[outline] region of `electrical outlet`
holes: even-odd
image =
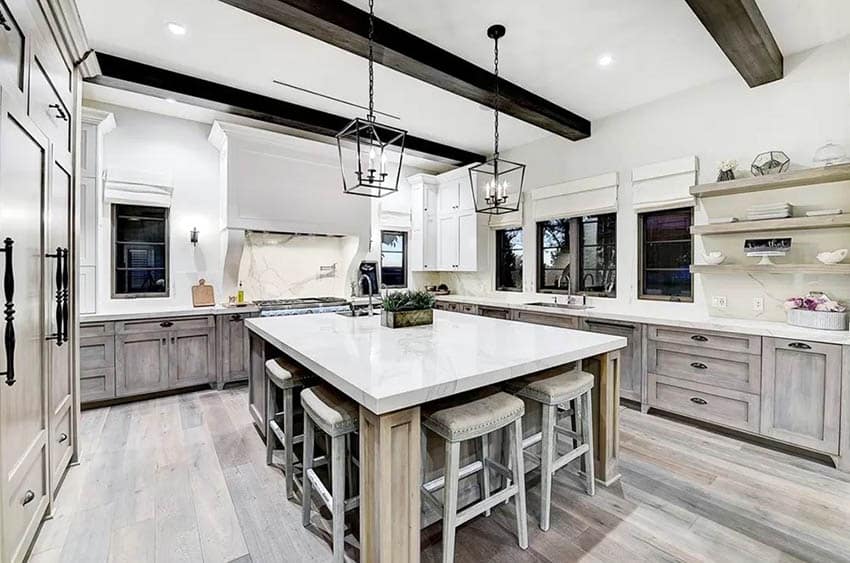
[[[712,307],[718,309],[726,309],[727,305],[727,300],[725,296],[712,296]]]
[[[760,313],[764,312],[764,298],[760,297],[753,298],[753,303],[752,307],[754,312]]]

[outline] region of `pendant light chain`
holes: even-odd
[[[495,75],[496,79],[495,88],[494,129],[494,157],[499,158],[499,103],[500,99],[499,86],[499,56],[498,37],[495,38],[494,59]]]
[[[371,123],[375,121],[374,110],[374,82],[373,59],[374,24],[374,0],[369,0],[369,20],[368,43],[368,62],[369,84],[369,108],[368,119]]]

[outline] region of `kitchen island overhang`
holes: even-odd
[[[245,321],[250,340],[250,372],[249,409],[262,435],[265,429],[265,386],[265,360],[285,354],[360,404],[360,536],[362,561],[419,561],[421,453],[420,448],[420,405],[469,390],[500,383],[549,368],[587,360],[596,367],[593,395],[596,478],[606,486],[618,480],[619,430],[619,351],[628,344],[623,337],[440,311],[435,311],[434,324],[403,329],[382,328],[378,317],[347,317],[333,313],[290,317],[257,318]]]

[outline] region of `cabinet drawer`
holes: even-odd
[[[718,424],[751,432],[759,432],[759,395],[728,390],[656,374],[650,373],[648,377],[650,406],[663,410]]]
[[[110,322],[105,322],[101,323],[81,323],[80,328],[80,338],[104,336],[114,334],[114,323]]]
[[[471,314],[477,314],[477,307],[475,304],[471,304],[461,303],[459,306],[458,311],[462,313]]]
[[[560,327],[565,328],[570,328],[574,329],[578,327],[578,317],[573,317],[561,315],[540,313],[520,310],[515,310],[512,317],[514,320],[536,324]]]
[[[14,85],[21,94],[24,90],[25,71],[25,43],[23,31],[4,1],[0,0],[0,81],[5,84]]]
[[[69,406],[56,422],[50,437],[51,457],[53,468],[53,483],[57,488],[60,483],[60,477],[69,463],[72,452],[73,440],[71,430],[71,414],[72,410]]]
[[[30,84],[29,113],[32,119],[38,126],[62,151],[67,152],[71,150],[71,112],[66,104],[54,88],[49,79],[46,71],[37,57],[34,57],[30,72]]]
[[[80,377],[80,385],[81,403],[85,403],[112,399],[116,397],[115,376],[115,372],[114,368],[102,368],[104,369],[81,370]]]
[[[80,369],[84,371],[92,369],[110,368],[114,366],[115,361],[114,336],[102,336],[100,337],[89,337],[80,339]]]
[[[760,394],[761,378],[761,357],[745,353],[717,351],[693,346],[651,341],[647,344],[647,370],[656,374],[683,379],[727,389]]]
[[[506,308],[483,306],[478,306],[478,315],[493,318],[506,319],[504,320],[510,319],[511,315],[511,311]]]
[[[202,316],[198,317],[166,318],[123,321],[117,322],[115,328],[116,334],[126,334],[150,332],[157,332],[165,330],[173,331],[188,330],[211,328],[215,327],[215,319],[211,316]]]
[[[46,466],[46,449],[41,446],[27,457],[25,465],[15,471],[16,475],[5,499],[6,504],[3,508],[4,522],[4,537],[8,558],[3,561],[23,561],[28,549],[46,509],[48,501]]]
[[[761,337],[728,333],[724,333],[660,326],[648,326],[648,340],[695,346],[705,348],[752,354],[761,354]]]

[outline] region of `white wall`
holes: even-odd
[[[700,183],[715,181],[718,161],[734,157],[746,171],[755,154],[770,149],[782,149],[791,157],[793,167],[810,167],[815,150],[829,138],[850,148],[850,37],[786,59],[785,79],[750,90],[738,75],[691,90],[594,122],[591,138],[576,143],[554,136],[503,153],[503,158],[527,164],[525,190],[614,171],[620,172],[618,227],[618,295],[615,303],[657,311],[680,312],[684,309],[699,313],[753,318],[752,297],[766,297],[766,311],[762,318],[782,319],[780,301],[789,295],[821,288],[850,301],[850,282],[838,276],[806,277],[776,276],[730,277],[695,280],[695,304],[647,303],[636,300],[637,269],[636,260],[636,216],[632,209],[631,170],[642,165],[696,154],[700,162]],[[817,187],[791,191],[713,200],[708,208],[697,207],[697,223],[707,215],[741,215],[747,205],[783,198],[799,206],[838,204],[850,213],[850,185],[841,184],[823,192]],[[814,262],[814,251],[850,246],[850,237],[845,229],[794,233],[794,244],[806,250],[788,260]],[[457,293],[486,293],[492,290],[493,266],[476,274],[442,274],[441,279]],[[534,223],[525,219],[525,286],[534,288]],[[741,254],[744,236],[706,240],[707,249]],[[727,311],[708,310],[705,299],[711,295],[726,295],[729,302]],[[699,239],[694,247],[697,255],[704,249]]]
[[[210,125],[107,104],[86,101],[86,105],[114,113],[117,127],[104,138],[104,170],[119,169],[170,175],[173,179],[173,198],[170,213],[170,294],[169,298],[111,299],[111,207],[105,205],[98,224],[98,241],[99,249],[97,311],[101,313],[191,307],[191,287],[202,277],[215,288],[217,302],[227,301],[221,290],[222,269],[219,253],[219,153],[208,141]],[[200,231],[199,244],[195,248],[189,241],[189,232],[194,226]]]

